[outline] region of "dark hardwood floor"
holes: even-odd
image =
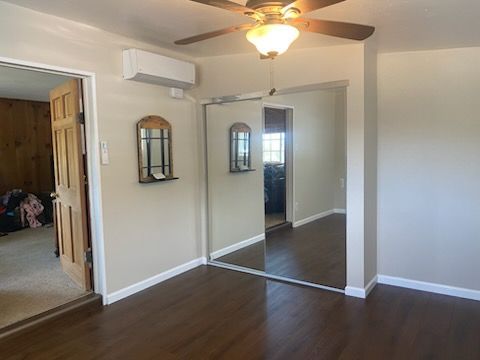
[[[216,260],[229,264],[237,265],[264,271],[269,274],[320,284],[342,289],[346,287],[346,216],[341,214],[334,214],[296,228],[290,228],[286,227],[267,233],[266,242],[260,242],[222,257]]]
[[[218,258],[217,261],[228,264],[236,265],[256,270],[265,271],[265,241],[261,241],[254,244]]]
[[[296,228],[282,228],[267,234],[266,247],[266,273],[316,283],[342,289],[346,287],[346,216],[341,214],[334,214]]]
[[[7,359],[217,359],[357,359],[380,360],[450,359],[459,360],[480,359],[480,302],[379,285],[366,301],[331,292],[278,282],[255,276],[213,267],[202,266],[103,309],[88,311],[57,319],[44,326],[18,336],[0,340],[0,359]]]

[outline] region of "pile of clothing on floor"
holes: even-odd
[[[0,197],[0,233],[6,233],[16,231],[27,227],[36,228],[53,222],[53,205],[48,193],[35,194],[24,192],[20,189],[13,189]]]

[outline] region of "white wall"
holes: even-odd
[[[472,289],[480,290],[480,162],[479,158],[480,150],[480,48],[467,48],[405,53],[381,54],[378,58],[379,130],[379,166],[378,267],[381,274]]]
[[[261,101],[257,100],[222,104],[208,105],[206,110],[207,120],[208,171],[209,227],[210,251],[214,252],[243,241],[258,237],[265,233],[263,169],[262,152],[262,134],[263,130]],[[230,127],[237,122],[243,122],[251,127],[251,166],[255,171],[239,173],[230,173]]]
[[[0,52],[1,56],[90,71],[97,73],[97,90],[99,129],[100,138],[109,142],[111,165],[102,167],[101,174],[103,199],[107,289],[110,293],[184,263],[200,256],[199,229],[199,216],[198,133],[195,105],[187,100],[180,101],[169,99],[166,88],[122,80],[122,48],[136,47],[171,56],[170,52],[112,34],[84,25],[0,2]],[[139,185],[137,174],[136,122],[144,116],[154,114],[163,116],[173,124],[173,152],[176,174],[181,180],[158,184]]]
[[[275,60],[275,70],[274,85],[278,89],[343,80],[348,80],[346,113],[347,119],[347,162],[348,176],[347,203],[347,284],[352,287],[364,288],[365,284],[364,229],[365,225],[364,188],[365,183],[364,112],[365,103],[364,94],[365,90],[364,65],[365,61],[363,44],[290,51]],[[196,59],[200,65],[201,86],[195,91],[198,98],[205,98],[269,90],[269,61],[260,61],[257,54],[236,55]]]

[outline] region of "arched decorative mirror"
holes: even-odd
[[[230,129],[230,172],[236,172],[255,171],[251,167],[251,128],[247,124],[243,123],[234,123]]]
[[[149,116],[140,120],[137,125],[138,152],[139,164],[139,183],[147,183],[179,179],[174,177],[173,172],[172,145],[172,128],[170,122],[159,116]]]

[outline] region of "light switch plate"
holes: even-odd
[[[109,163],[109,156],[108,143],[105,141],[101,141],[100,144],[101,162],[102,165],[108,165]]]

